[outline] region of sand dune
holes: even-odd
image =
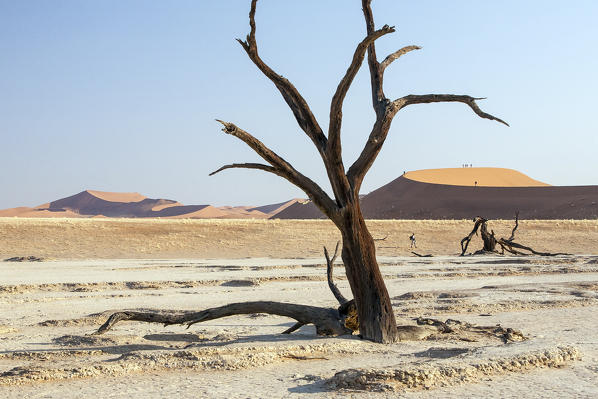
[[[216,207],[208,205],[185,205],[173,200],[148,198],[138,193],[127,193],[107,192],[92,190],[86,190],[77,194],[34,207],[22,207],[0,210],[0,217],[62,217],[75,218],[98,217],[165,218],[211,218],[234,219],[265,219],[295,202],[295,200],[257,207],[253,206],[228,206]]]
[[[292,205],[296,203],[305,200],[296,198],[289,201],[268,205],[252,208],[248,210],[253,211],[259,211],[266,214],[273,215],[278,213]]]
[[[522,219],[598,219],[598,186],[550,186],[532,179],[514,170],[495,168],[454,168],[445,170],[435,169],[409,172],[363,197],[361,201],[362,212],[367,219],[470,219],[478,215],[494,219],[512,219],[518,210]],[[283,219],[318,219],[324,217],[320,210],[311,203],[295,203],[273,217]],[[440,184],[445,181],[454,184]]]
[[[201,209],[192,212],[179,214],[171,216],[168,216],[168,218],[178,219],[179,218],[221,218],[227,215],[222,211],[215,207],[208,205]]]
[[[0,210],[0,217],[23,217],[27,218],[31,217],[46,218],[73,218],[82,217],[77,213],[73,212],[69,210],[53,211],[46,209],[42,209],[27,207],[19,207],[15,208]]]
[[[515,170],[502,168],[449,168],[410,171],[362,198],[362,211],[367,219],[469,219],[480,214],[489,218],[511,219],[518,210],[522,219],[592,219],[598,217],[598,186],[557,187],[535,180]],[[308,201],[298,199],[261,206],[235,206],[185,205],[173,200],[148,198],[138,193],[121,193],[86,190],[77,194],[41,205],[35,208],[22,207],[4,210],[0,210],[0,217],[71,217],[192,218],[247,219],[318,219],[324,217],[320,210]]]
[[[548,186],[548,184],[535,180],[524,174],[513,169],[482,167],[470,168],[457,168],[429,169],[406,172],[403,176],[408,179],[415,181],[426,183],[450,185],[463,186],[494,187],[519,187]]]
[[[0,217],[13,217],[29,211],[33,209],[34,208],[26,207],[19,207],[15,208],[11,208],[9,209],[0,210]]]
[[[567,187],[547,186],[525,187],[475,187],[434,184],[418,182],[401,177],[369,194],[362,201],[362,208],[366,218],[399,219],[470,219],[478,215],[494,219],[512,219],[518,210],[522,219],[598,219],[598,186],[571,186]]]
[[[184,205],[178,202],[170,203],[165,202],[157,205],[152,208],[151,210],[155,212],[158,212],[166,208],[172,207],[175,206],[180,206]]]

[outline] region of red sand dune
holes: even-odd
[[[498,168],[453,168],[449,169],[432,169],[408,172],[386,185],[362,197],[362,210],[365,217],[372,219],[457,219],[472,218],[479,215],[489,218],[511,219],[518,210],[522,219],[598,219],[598,186],[577,186],[565,187],[551,186],[533,179],[515,170]],[[88,190],[33,208],[25,207],[0,210],[0,217],[116,217],[205,218],[252,218],[311,219],[324,218],[323,214],[310,201],[294,199],[290,201],[256,207],[250,206],[230,206],[216,207],[208,205],[184,205],[173,200],[148,198],[138,193],[117,193]]]
[[[522,219],[598,219],[598,186],[549,186],[534,180],[516,171],[496,168],[459,168],[446,170],[433,170],[410,172],[363,197],[361,203],[362,212],[367,219],[469,219],[479,215],[487,218],[500,219],[512,219],[518,210]],[[275,215],[274,218],[289,219],[302,219],[323,218],[322,213],[311,203],[295,204]],[[456,185],[440,184],[440,177],[448,177],[451,182],[466,182],[465,178],[480,177],[494,186],[486,186],[471,184]],[[424,182],[410,179],[409,176],[428,181]],[[514,186],[499,186],[511,182]],[[462,177],[453,175],[462,173]],[[486,169],[479,172],[475,169]]]
[[[136,218],[140,217],[181,218],[188,218],[265,219],[271,216],[276,212],[295,202],[296,200],[258,207],[250,206],[236,206],[215,207],[208,205],[184,205],[173,200],[148,198],[138,193],[121,193],[87,190],[74,195],[47,203],[34,208],[28,207],[22,207],[0,210],[0,217],[127,217]]]
[[[403,176],[407,179],[426,183],[462,186],[493,187],[520,187],[543,186],[548,186],[548,184],[535,180],[520,172],[512,169],[483,167],[456,168],[429,169],[406,172]]]

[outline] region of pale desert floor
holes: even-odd
[[[240,301],[267,300],[337,307],[326,283],[321,246],[333,247],[337,237],[331,225],[322,221],[157,221],[0,219],[0,258],[35,255],[47,258],[44,262],[0,262],[0,398],[167,397],[190,398],[382,397],[598,398],[598,221],[520,221],[518,240],[535,248],[576,254],[553,257],[525,257],[503,256],[458,257],[458,241],[472,229],[470,221],[371,221],[373,236],[387,239],[377,241],[380,265],[400,324],[413,324],[416,316],[458,320],[478,325],[511,327],[521,331],[527,340],[508,343],[481,335],[434,334],[422,341],[405,341],[392,345],[378,345],[352,337],[329,338],[316,336],[313,326],[306,326],[291,335],[279,335],[294,322],[282,317],[256,314],[219,319],[190,327],[124,322],[102,336],[90,336],[113,310],[148,308],[198,310]],[[407,237],[413,229],[418,238],[419,252],[435,254],[430,259],[410,256]],[[490,222],[498,236],[509,237],[511,222]],[[341,265],[334,270],[340,290],[351,296]],[[475,250],[480,242],[472,241]]]

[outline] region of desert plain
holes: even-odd
[[[321,337],[308,325],[289,335],[279,334],[295,323],[292,319],[256,313],[214,320],[190,326],[121,322],[103,335],[92,335],[113,311],[126,309],[200,310],[235,302],[265,300],[329,307],[338,306],[327,285],[323,246],[332,249],[340,237],[331,222],[319,220],[47,219],[0,218],[0,398],[166,397],[189,398],[326,398],[333,397],[384,398],[389,397],[598,398],[598,220],[520,220],[516,240],[537,250],[566,253],[555,257],[502,255],[460,256],[459,241],[473,228],[471,220],[372,220],[367,223],[376,241],[378,259],[400,325],[416,325],[415,317],[447,321],[453,332],[442,332],[428,325],[428,333],[417,340],[408,339],[392,345],[381,345],[362,340],[357,336]],[[489,227],[500,237],[509,237],[514,221],[489,221]],[[337,262],[334,279],[347,298],[351,296],[341,262]],[[417,236],[417,253],[431,257],[414,256],[408,238],[412,232]],[[9,262],[2,259],[35,256],[42,261]],[[482,241],[474,237],[469,250],[479,249]],[[512,340],[500,333],[513,328]]]

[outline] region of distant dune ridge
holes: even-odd
[[[468,219],[478,216],[496,219],[511,219],[518,210],[522,219],[598,219],[598,186],[554,186],[535,180],[516,170],[500,168],[471,168],[430,169],[406,172],[402,176],[362,197],[362,211],[367,219]],[[138,193],[121,193],[87,190],[77,194],[32,208],[24,207],[0,210],[0,217],[95,217],[233,219],[321,219],[326,217],[310,201],[298,199],[261,206],[237,206],[185,205],[173,200],[148,198]]]
[[[176,201],[167,199],[154,199],[148,198],[138,193],[121,193],[86,190],[77,194],[35,207],[19,207],[0,211],[0,217],[114,217],[137,218],[227,218],[242,219],[246,218],[265,219],[293,204],[296,200],[291,200],[286,202],[258,207],[216,207],[209,205],[184,205]]]
[[[470,219],[478,215],[495,219],[511,219],[518,210],[522,219],[598,219],[598,186],[551,186],[533,179],[515,170],[499,168],[451,168],[449,169],[433,169],[408,172],[384,186],[364,196],[361,202],[363,215],[369,219]],[[283,219],[313,219],[324,218],[321,212],[311,203],[296,203],[273,217]]]

